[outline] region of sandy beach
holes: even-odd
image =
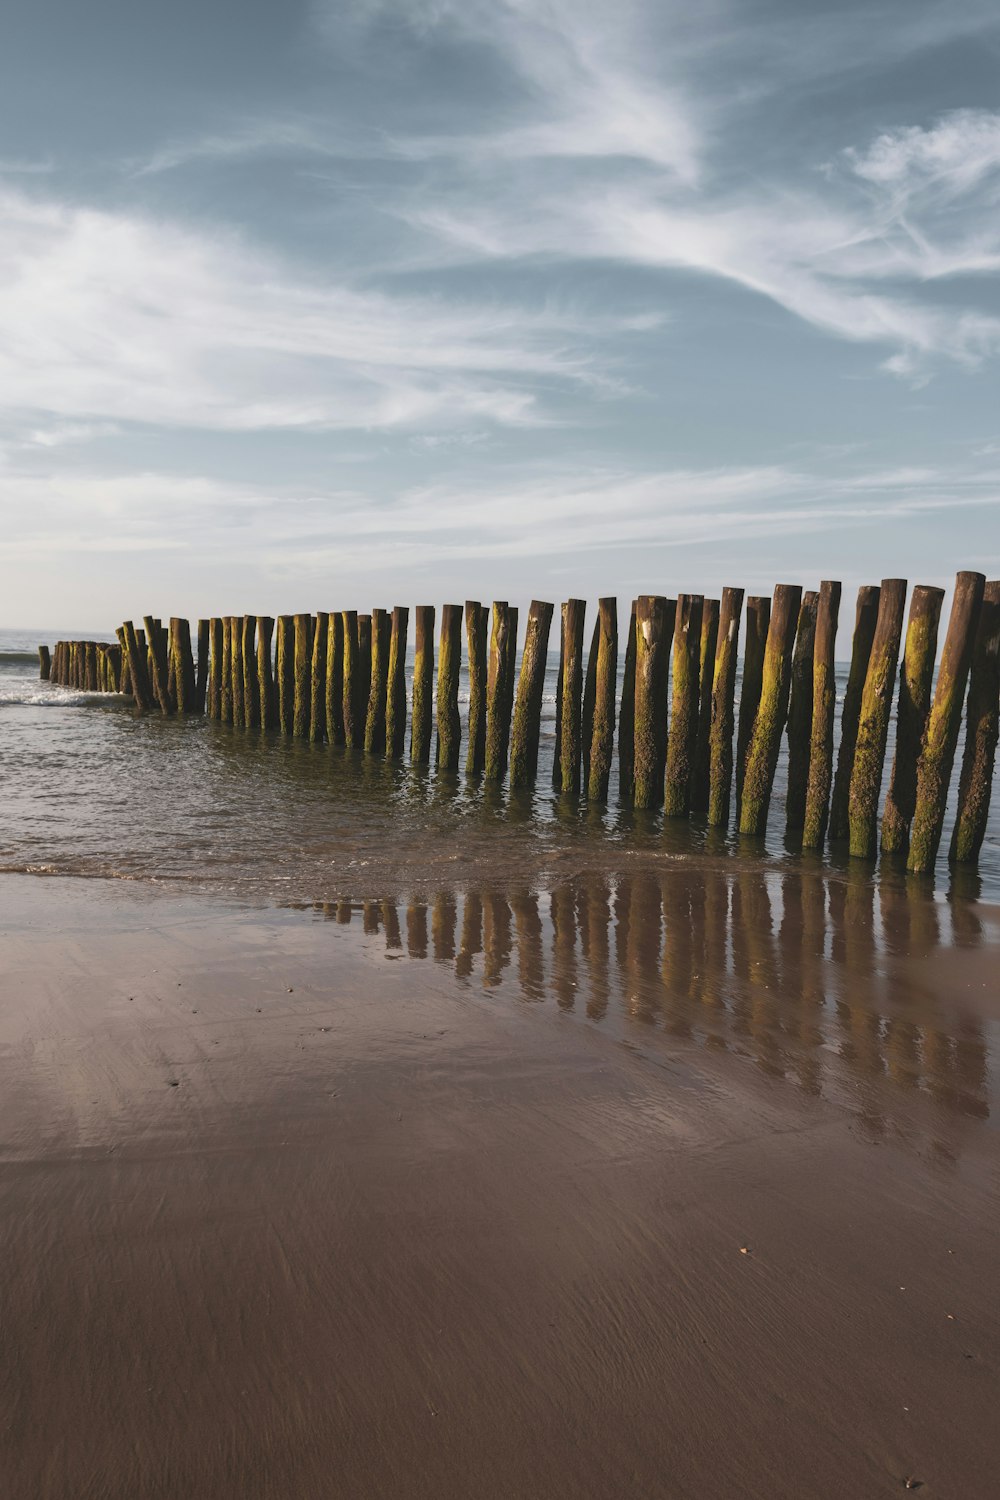
[[[466,964],[438,923],[402,914],[406,941],[364,913],[255,909],[121,884],[8,876],[1,881],[3,1173],[4,1493],[27,1500],[370,1497],[519,1497],[890,1496],[918,1483],[926,1496],[973,1497],[993,1492],[998,1354],[995,1121],[991,1118],[997,924],[992,910],[976,909],[977,943],[886,968],[824,958],[821,977],[847,972],[851,1011],[839,1041],[804,1024],[805,988],[740,1003],[740,979],[727,981],[736,1027],[670,1022],[663,972],[616,981],[603,1016],[585,1003],[583,982],[596,950],[582,945],[569,980],[566,941],[532,987],[516,945],[490,979],[489,951]],[[885,1013],[885,995],[935,1024],[911,1050],[939,1079],[921,1083]],[[823,1074],[822,1053],[847,1061],[843,1079]],[[785,1054],[761,1045],[761,1025],[784,1038]]]

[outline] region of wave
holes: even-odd
[[[37,667],[39,659],[37,651],[11,649],[7,650],[0,649],[0,666],[7,664],[20,664],[31,663]]]
[[[60,708],[90,704],[100,699],[109,701],[111,695],[84,692],[40,683],[34,684],[0,683],[0,707],[22,705]]]

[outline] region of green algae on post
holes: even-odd
[[[510,728],[510,704],[508,698],[506,677],[510,655],[511,611],[507,601],[494,601],[492,608],[492,623],[487,676],[487,716],[485,762],[485,779],[492,782],[502,782],[507,768]]]
[[[944,594],[941,588],[918,585],[914,589],[910,605],[898,693],[894,759],[881,823],[881,850],[887,855],[905,855],[908,849],[910,828],[915,809],[917,762],[931,700],[940,616]]]
[[[219,694],[219,718],[228,725],[233,723],[232,683],[232,653],[233,617],[222,617],[223,649],[221,663],[221,680]]]
[[[874,859],[877,852],[878,809],[907,592],[906,579],[882,580],[878,614],[861,703],[848,802],[849,850],[852,857]]]
[[[432,730],[435,607],[424,605],[415,608],[415,646],[413,678],[410,759],[412,764],[429,765]]]
[[[292,736],[294,728],[294,616],[284,615],[277,619],[276,656],[276,673],[280,732],[287,736]]]
[[[677,599],[674,631],[672,688],[663,801],[665,818],[686,817],[690,811],[691,786],[700,707],[699,676],[703,596],[682,594]]]
[[[217,720],[221,718],[222,707],[221,702],[223,639],[223,622],[221,617],[211,617],[209,624],[210,657],[206,712],[210,718]]]
[[[552,770],[552,786],[555,793],[562,790],[562,767],[560,751],[562,734],[561,733],[565,647],[565,613],[566,607],[565,603],[560,606],[559,655],[555,696],[555,715],[554,746]]]
[[[809,770],[813,708],[814,651],[818,601],[817,592],[807,590],[802,599],[792,661],[790,697],[787,727],[788,757],[786,804],[786,833],[798,832],[804,825]]]
[[[257,661],[256,656],[256,616],[249,615],[242,618],[241,656],[243,671],[244,726],[248,729],[259,727],[261,721]]]
[[[835,649],[842,586],[839,582],[827,580],[821,583],[817,608],[813,658],[813,705],[802,843],[803,849],[822,849],[825,837],[833,770],[833,753],[836,694]]]
[[[167,716],[173,711],[169,691],[168,665],[164,641],[157,622],[150,616],[145,616],[144,620],[151,663],[152,687],[162,713]],[[80,686],[84,685],[81,680]]]
[[[196,712],[195,679],[191,640],[190,626],[187,619],[172,617],[169,623],[169,649],[172,658],[177,711],[182,714],[190,714]]]
[[[197,637],[198,649],[195,688],[195,712],[202,714],[206,713],[210,644],[210,619],[202,618],[197,621]]]
[[[553,604],[535,600],[529,608],[514,710],[510,749],[510,786],[514,788],[530,786],[536,778],[540,738],[541,713],[549,636],[553,614]]]
[[[296,738],[309,738],[311,699],[312,618],[310,613],[300,613],[293,617],[294,633],[293,684],[293,733]]]
[[[716,658],[720,618],[720,601],[706,598],[703,603],[699,657],[699,699],[698,720],[693,759],[690,799],[691,812],[699,817],[708,813],[710,795],[710,750],[714,678],[714,663]]]
[[[371,677],[366,717],[364,745],[367,754],[384,754],[386,747],[386,716],[391,628],[390,616],[387,610],[375,607],[372,612]]]
[[[359,743],[363,748],[366,723],[368,702],[370,697],[372,668],[372,617],[370,613],[358,614],[358,650],[357,673],[358,710],[359,714],[358,729]]]
[[[741,588],[724,588],[722,593],[715,659],[712,675],[711,715],[709,737],[709,786],[708,823],[710,827],[727,827],[729,822],[734,760],[735,688],[738,664],[739,629],[744,593]]]
[[[747,756],[762,689],[765,647],[770,623],[771,601],[768,596],[750,596],[747,600],[743,669],[741,683],[738,720],[736,760],[736,821],[739,826],[742,809],[742,798]]]
[[[636,600],[631,603],[619,714],[619,797],[622,805],[631,805],[634,797],[634,720],[635,698],[636,634]]]
[[[465,601],[465,617],[468,657],[469,696],[468,725],[469,740],[466,761],[466,774],[477,777],[484,768],[486,737],[487,635],[488,624],[487,613],[479,601]]]
[[[566,602],[562,616],[564,649],[561,703],[562,708],[559,743],[557,747],[561,771],[561,792],[579,794],[581,784],[583,652],[586,601],[571,599]]]
[[[928,717],[918,761],[915,809],[907,865],[910,873],[923,874],[933,870],[941,837],[950,781],[961,723],[962,709],[985,588],[985,576],[975,572],[961,572],[957,576],[951,613],[937,678],[933,701]]]
[[[438,671],[436,714],[437,730],[436,763],[443,771],[458,771],[461,743],[461,721],[458,699],[460,670],[463,609],[459,604],[444,604],[442,608]]]
[[[40,673],[40,680],[50,680],[51,672],[51,656],[49,647],[41,644],[38,648]]]
[[[841,732],[829,814],[829,839],[835,842],[847,839],[849,832],[849,793],[861,707],[861,703],[878,615],[880,590],[875,585],[863,585],[858,592],[851,661],[841,714]]]
[[[327,615],[327,665],[325,711],[327,741],[333,745],[341,747],[344,743],[343,688],[344,644],[344,622],[341,612],[330,611]]]
[[[363,725],[361,715],[359,676],[358,617],[355,610],[342,611],[343,635],[342,705],[344,732],[344,744],[349,749],[361,749],[363,745]]]
[[[148,677],[145,647],[140,647],[132,621],[125,621],[122,628],[123,643],[128,661],[133,695],[137,709],[141,712],[147,712],[153,708],[154,699]]]
[[[387,753],[394,760],[402,759],[405,749],[406,718],[407,714],[405,666],[408,628],[408,608],[398,606],[393,608],[390,642],[386,720],[386,735]]]
[[[747,751],[740,819],[740,833],[760,837],[765,830],[782,735],[787,716],[791,678],[791,662],[802,594],[801,586],[778,584],[774,593],[765,649],[759,702]]]
[[[232,688],[233,722],[234,726],[240,728],[246,727],[245,712],[245,673],[243,657],[244,635],[244,617],[234,617],[232,623]]]
[[[667,745],[667,695],[670,644],[673,638],[676,602],[662,596],[647,596],[638,597],[636,611],[636,643],[633,721],[633,805],[646,810],[657,807],[662,803]]]
[[[617,601],[614,597],[605,597],[598,600],[598,635],[592,722],[587,770],[587,796],[590,801],[602,803],[607,800],[613,754],[618,655]]]
[[[972,657],[966,715],[966,740],[959,786],[958,807],[949,856],[952,865],[971,865],[977,861],[986,832],[1000,722],[1000,581],[986,582]]]
[[[278,709],[276,689],[272,668],[272,653],[271,649],[274,621],[272,617],[258,615],[256,622],[257,647],[256,654],[257,696],[260,725],[268,730],[278,726]]]
[[[310,704],[309,737],[313,743],[323,743],[326,738],[326,706],[327,660],[329,623],[327,612],[318,612],[312,623],[312,647],[310,671]]]
[[[582,785],[585,791],[589,781],[589,772],[596,686],[597,657],[600,637],[600,620],[598,616],[595,620],[583,681],[582,715],[581,726],[582,760]]]

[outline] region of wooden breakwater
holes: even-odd
[[[553,775],[554,791],[600,804],[607,799],[617,735],[619,801],[728,829],[754,839],[764,833],[783,742],[787,743],[786,833],[810,850],[843,843],[857,859],[897,857],[916,875],[934,869],[964,723],[957,817],[948,857],[956,864],[975,864],[986,831],[1000,718],[1000,582],[968,571],[959,574],[940,659],[936,655],[942,591],[920,585],[913,591],[903,644],[907,582],[894,578],[860,589],[836,758],[833,668],[841,584],[824,580],[817,593],[779,584],[772,598],[748,597],[739,711],[735,700],[744,591],[728,588],[719,602],[699,595],[641,596],[632,604],[620,694],[617,601],[602,599],[587,654],[584,601],[571,599],[561,607]],[[188,620],[144,617],[141,630],[126,620],[116,643],[64,641],[40,649],[41,676],[85,691],[131,693],[139,712],[201,714],[244,730],[260,729],[403,761],[409,720],[410,763],[459,775],[463,723],[457,707],[464,625],[470,694],[465,775],[522,789],[537,780],[544,674],[554,610],[550,603],[532,602],[519,672],[516,660],[517,610],[506,603],[444,605],[441,611],[426,605],[415,610],[413,686],[408,707],[405,672],[409,609],[201,619],[194,644]],[[890,722],[895,711],[896,747],[887,796],[879,813]]]

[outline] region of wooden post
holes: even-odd
[[[619,800],[624,805],[631,805],[634,797],[634,729],[637,638],[637,602],[633,599],[630,611],[619,716]]]
[[[209,674],[206,703],[207,713],[210,718],[217,720],[221,718],[221,698],[223,635],[223,623],[221,617],[211,617],[209,630],[210,652]]]
[[[746,631],[738,717],[736,768],[736,823],[740,825],[747,756],[762,689],[764,658],[771,613],[771,599],[766,596],[751,596],[747,599],[746,618]]]
[[[119,691],[124,695],[133,695],[133,691],[129,659],[122,628],[116,632],[119,641],[120,661]]]
[[[600,614],[595,618],[583,681],[581,732],[582,758],[582,786],[585,793],[589,782],[589,772],[596,691],[596,674],[600,635]]]
[[[342,612],[343,630],[343,655],[342,696],[344,731],[344,743],[348,749],[361,749],[363,745],[363,729],[359,691],[358,618],[356,610]]]
[[[707,815],[710,797],[710,755],[712,712],[714,685],[714,665],[717,649],[720,614],[720,601],[712,599],[703,600],[698,670],[699,676],[699,702],[697,728],[694,750],[690,797],[690,811],[697,816]]]
[[[976,863],[984,840],[989,810],[997,744],[1000,703],[1000,581],[986,582],[972,657],[966,716],[966,739],[959,787],[958,806],[949,857],[952,864],[969,865]]]
[[[510,747],[510,786],[515,789],[532,785],[536,777],[540,738],[541,711],[547,662],[548,643],[553,613],[553,604],[534,600],[529,608],[514,710]]]
[[[223,633],[222,679],[220,693],[220,719],[227,724],[233,724],[232,669],[234,622],[233,617],[222,617]]]
[[[92,692],[98,692],[97,667],[97,646],[95,642],[86,642],[85,646],[86,660],[86,690]]]
[[[276,729],[278,725],[278,695],[275,689],[274,673],[271,667],[271,638],[274,632],[274,621],[270,615],[257,615],[257,701],[259,708],[261,726],[265,729]]]
[[[195,712],[205,714],[206,710],[209,664],[210,634],[210,619],[198,619],[197,626],[198,656],[195,689]]]
[[[667,741],[667,701],[669,653],[673,635],[677,603],[662,596],[640,596],[636,603],[636,652],[635,659],[633,769],[633,804],[638,808],[648,809],[660,806],[663,796]]]
[[[358,614],[358,648],[357,671],[358,715],[357,727],[358,745],[363,749],[364,743],[367,708],[370,696],[372,669],[372,617],[370,613]]]
[[[940,841],[950,780],[961,722],[962,708],[985,587],[984,574],[963,571],[957,575],[952,609],[938,673],[932,706],[928,718],[918,762],[915,810],[907,867],[913,873],[929,873],[933,868]]]
[[[821,849],[825,838],[833,770],[833,748],[836,698],[835,649],[842,586],[837,581],[822,581],[817,608],[813,661],[813,701],[808,774],[802,841],[802,849]]]
[[[168,688],[168,672],[165,648],[162,635],[153,617],[146,616],[144,622],[151,659],[153,690],[163,714],[168,715],[172,712]]]
[[[614,741],[618,653],[617,600],[613,597],[605,597],[598,600],[597,640],[592,724],[586,770],[588,799],[597,803],[607,802]]]
[[[798,832],[804,828],[809,772],[814,694],[814,659],[818,604],[818,593],[807,590],[802,599],[792,660],[790,697],[787,727],[788,760],[786,804],[786,833]]]
[[[404,756],[407,712],[405,667],[408,627],[408,608],[398,606],[393,608],[390,644],[386,723],[386,736],[387,752],[392,759],[399,760]]]
[[[244,633],[245,617],[233,617],[231,624],[232,636],[232,695],[233,723],[236,728],[246,728],[246,673],[244,659],[244,650],[245,638]]]
[[[479,601],[467,601],[465,605],[465,618],[467,641],[469,689],[467,775],[476,776],[482,773],[485,762],[486,728],[487,643],[488,620],[486,611]]]
[[[295,683],[294,652],[294,617],[289,615],[278,616],[276,640],[276,671],[279,723],[281,733],[290,737],[294,731],[294,705]]]
[[[673,677],[664,789],[664,816],[669,817],[685,817],[689,815],[694,756],[698,727],[700,698],[699,683],[699,667],[704,596],[680,594],[676,603],[673,648]]]
[[[196,684],[189,621],[174,617],[169,622],[169,647],[173,663],[174,688],[177,711],[182,714],[190,714],[196,712]]]
[[[883,853],[905,855],[908,849],[910,828],[915,808],[917,762],[931,700],[940,616],[944,594],[942,589],[919,585],[913,591],[909,612],[902,668],[900,672],[894,759],[881,824],[881,846]]]
[[[364,746],[367,753],[384,754],[386,749],[386,721],[391,625],[390,615],[385,609],[377,608],[372,611],[371,678],[366,719]]]
[[[309,737],[314,743],[323,743],[326,737],[326,703],[328,636],[329,625],[327,612],[318,612],[315,618],[311,664],[311,695]]]
[[[410,760],[412,765],[429,764],[432,726],[435,606],[417,606],[415,610],[415,647],[413,681]]]
[[[494,601],[492,608],[492,621],[487,680],[487,719],[485,761],[485,778],[489,781],[502,781],[507,769],[510,727],[509,713],[505,718],[507,699],[506,677],[511,629],[511,612],[507,601]]]
[[[40,670],[40,680],[50,680],[51,672],[51,657],[48,645],[40,645],[38,649]]]
[[[841,734],[830,809],[829,835],[832,842],[847,839],[849,831],[849,793],[862,699],[878,614],[880,589],[876,586],[868,585],[859,588],[850,668],[841,715]]]
[[[311,693],[312,631],[312,616],[306,612],[294,615],[294,670],[293,707],[293,733],[296,738],[309,738]]]
[[[122,628],[123,643],[128,659],[133,696],[138,710],[142,712],[150,711],[155,703],[148,677],[146,655],[144,647],[140,647],[132,621],[126,621]]]
[[[327,617],[327,671],[325,711],[326,717],[326,730],[328,742],[337,746],[343,746],[345,738],[343,708],[344,632],[344,618],[340,612],[330,612]]]
[[[444,604],[442,610],[437,695],[437,741],[436,764],[445,771],[458,771],[461,737],[461,721],[458,702],[459,680],[461,665],[462,605]]]
[[[561,759],[563,692],[565,653],[565,622],[566,604],[562,603],[559,630],[559,656],[555,696],[555,722],[552,779],[553,790],[559,793],[562,789],[562,764]]]
[[[584,631],[586,605],[584,600],[570,599],[566,603],[562,618],[563,628],[563,666],[561,731],[558,749],[561,771],[561,791],[578,795],[581,785],[582,741],[582,702]]]
[[[709,738],[709,787],[708,824],[713,827],[727,827],[729,821],[734,758],[735,688],[738,664],[739,631],[744,591],[736,588],[725,588],[722,593],[716,650],[712,673],[712,689]]]
[[[882,580],[878,616],[862,698],[854,760],[849,791],[849,850],[853,857],[873,859],[877,852],[878,809],[907,592],[906,579]]]
[[[791,662],[802,594],[798,585],[778,585],[775,589],[765,649],[760,699],[747,752],[740,820],[740,832],[747,835],[761,836],[765,830],[782,734],[787,717],[791,675]]]

